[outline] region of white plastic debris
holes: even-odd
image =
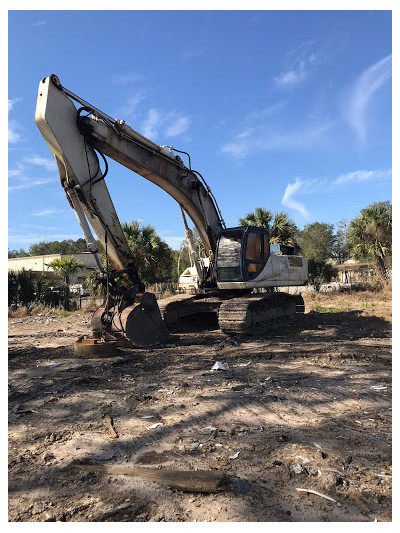
[[[301,473],[303,470],[304,469],[300,465],[296,463],[293,467],[294,472],[297,474]]]
[[[302,463],[309,463],[310,461],[310,459],[302,456],[296,456],[296,458],[301,460]]]
[[[147,427],[147,429],[150,429],[148,430],[157,428],[164,425],[163,424],[163,423],[156,423],[152,425]]]
[[[267,379],[266,377],[264,381],[269,381],[271,378],[271,376],[268,376]]]
[[[224,363],[219,361],[216,361],[214,365],[211,368],[211,370],[229,370],[229,366],[228,363]]]
[[[143,418],[141,419],[149,419],[154,418],[154,415],[146,415],[141,417]]]
[[[201,428],[201,431],[207,431],[212,432],[216,430],[217,430],[217,428],[213,426],[207,426],[203,428]]]
[[[216,447],[220,447],[224,446],[220,443],[215,443],[214,447],[215,446]]]
[[[246,362],[248,363],[244,363],[237,365],[240,367],[245,367],[249,365],[250,363],[251,365],[251,361]]]
[[[235,455],[229,456],[229,459],[235,459],[239,456],[240,452],[239,451],[234,454]]]
[[[315,443],[314,442],[314,446],[320,449],[321,447],[319,444]]]
[[[332,498],[329,496],[323,494],[311,489],[300,488],[296,488],[297,491],[300,492],[304,493],[308,493],[316,495],[333,502],[336,503],[336,500]]]
[[[378,390],[386,390],[388,387],[381,385],[374,385],[370,387],[372,390],[380,391]]]

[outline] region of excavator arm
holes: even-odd
[[[212,261],[215,253],[218,235],[225,226],[211,191],[200,174],[186,167],[179,156],[174,155],[171,149],[159,146],[132,129],[123,121],[111,118],[62,86],[57,76],[52,75],[40,81],[35,118],[36,123],[57,162],[61,184],[82,228],[89,251],[93,253],[101,272],[103,268],[92,229],[107,252],[116,273],[122,280],[125,290],[120,293],[108,295],[105,305],[94,315],[92,329],[98,333],[110,332],[121,333],[140,345],[153,344],[166,336],[154,296],[144,292],[144,286],[141,282],[131,253],[104,179],[107,172],[102,171],[96,151],[103,156],[107,168],[106,155],[162,188],[179,203],[182,213],[186,212],[195,225]],[[137,318],[140,309],[151,318],[148,329],[143,318]],[[108,273],[103,274],[103,280],[109,289],[114,287]],[[148,334],[136,336],[139,322],[142,334],[147,328]],[[159,336],[155,332],[155,322],[160,330]],[[81,105],[78,110],[74,101]]]
[[[58,163],[61,182],[69,198],[76,197],[82,209],[102,244],[104,245],[106,231],[109,237],[108,247],[111,260],[116,269],[125,268],[132,258],[101,172],[96,150],[128,168],[159,186],[175,199],[192,220],[198,231],[206,250],[215,252],[217,238],[224,225],[220,212],[210,189],[199,174],[184,165],[180,157],[173,154],[171,150],[157,145],[128,126],[124,121],[111,118],[61,86],[60,82],[54,74],[40,82],[35,121]],[[72,100],[78,101],[82,106],[78,111]]]

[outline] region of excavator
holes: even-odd
[[[307,283],[308,268],[305,258],[298,254],[294,246],[270,243],[266,228],[252,226],[227,228],[214,195],[202,175],[192,168],[190,154],[169,146],[160,146],[137,132],[122,120],[112,118],[61,85],[59,78],[53,74],[39,82],[35,121],[57,163],[61,185],[82,229],[88,249],[93,255],[99,270],[98,278],[107,288],[104,302],[93,315],[91,325],[93,337],[86,342],[96,344],[103,342],[127,342],[130,346],[145,347],[164,343],[175,326],[179,324],[185,317],[211,313],[217,316],[220,329],[230,335],[259,334],[304,312],[304,303],[301,296],[279,291],[279,287],[301,286]],[[195,270],[195,290],[159,300],[151,293],[146,291],[124,234],[105,181],[108,170],[107,156],[161,188],[179,204],[191,257]],[[199,257],[187,219],[191,220],[201,238],[207,257]],[[104,267],[92,229],[104,248],[113,268]],[[180,156],[188,159],[186,165]]]

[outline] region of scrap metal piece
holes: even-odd
[[[107,341],[103,338],[86,338],[80,337],[74,344],[74,352],[76,356],[83,357],[110,357],[116,355],[117,351],[117,341]]]

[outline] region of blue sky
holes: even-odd
[[[392,24],[390,11],[9,11],[8,100],[9,135],[9,249],[28,248],[33,242],[81,238],[81,230],[59,184],[56,165],[34,122],[38,81],[54,72],[63,85],[112,117],[122,119],[159,145],[170,145],[190,153],[193,168],[203,175],[217,199],[227,226],[236,226],[239,218],[258,206],[288,213],[300,228],[315,221],[335,224],[343,219],[350,220],[370,203],[391,199],[392,157],[391,146]],[[106,180],[121,222],[134,220],[153,225],[161,236],[176,250],[185,234],[178,205],[159,188],[110,160],[110,170]]]

